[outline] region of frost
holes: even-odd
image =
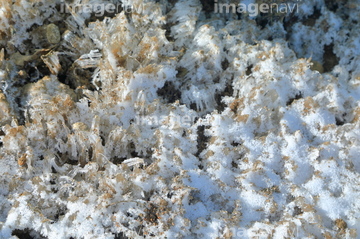
[[[18,0],[11,3],[4,1],[0,3],[0,238],[310,238],[357,238],[360,224],[359,181],[360,166],[358,155],[360,145],[359,48],[359,8],[357,2],[312,0],[299,3],[299,11],[288,15],[265,14],[253,17],[245,14],[215,13],[211,4],[205,1],[152,1],[134,0],[125,2],[135,8],[130,13],[123,9],[100,16],[93,12],[61,11],[64,1],[32,1]],[[72,4],[100,4],[100,1],[76,1]],[[248,4],[260,1],[239,1]],[[230,5],[237,1],[227,0]]]

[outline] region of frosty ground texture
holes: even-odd
[[[17,1],[0,1],[0,238],[21,238],[27,236],[34,238],[359,238],[360,232],[360,22],[360,1],[309,0],[298,2],[297,12],[285,14],[264,14],[254,17],[243,14],[214,13],[211,1],[187,0],[152,1],[134,0],[127,2],[140,11],[128,13],[124,11],[97,16],[90,12],[61,12],[61,0]],[[101,1],[81,1],[94,4]]]

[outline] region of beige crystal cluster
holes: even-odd
[[[0,1],[0,238],[317,238],[359,238],[360,228],[360,60],[360,1],[288,1],[298,6],[297,12],[252,17],[247,14],[214,13],[214,1],[184,0],[74,1]],[[107,4],[116,8],[100,15],[95,10]],[[96,6],[91,13],[80,7]],[[228,5],[237,2],[224,0]],[[130,13],[125,6],[133,6]]]

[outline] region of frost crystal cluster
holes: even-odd
[[[214,1],[196,0],[130,0],[121,2],[89,0],[62,1],[58,0],[6,0],[0,2],[0,238],[328,238],[360,238],[360,0],[340,1],[327,0],[287,1],[298,6],[293,12],[264,13],[254,16],[246,13],[214,12]],[[269,4],[274,1],[244,1],[222,0],[223,4]],[[107,4],[117,6],[99,14],[98,9]]]

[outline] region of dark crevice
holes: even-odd
[[[233,141],[232,140],[231,145],[234,147],[236,147],[240,145],[240,143]]]
[[[216,91],[215,96],[215,100],[217,104],[217,105],[216,109],[220,112],[221,112],[225,109],[226,105],[223,101],[222,103],[222,98],[226,96],[232,96],[233,94],[233,88],[231,84],[229,83],[228,83],[223,91],[219,92],[220,91]]]
[[[27,83],[32,83],[36,82],[44,77],[44,76],[49,75],[50,75],[50,71],[49,70],[46,66],[45,64],[39,64],[38,66],[34,66],[31,64],[29,64],[29,65],[25,67],[25,72],[27,72],[26,84]]]
[[[212,12],[213,14],[214,10],[214,7],[215,1],[213,0],[200,0],[201,3],[203,8],[202,9],[204,12],[206,17],[209,18]]]
[[[53,173],[57,173],[56,169],[52,166],[51,167],[51,172]]]
[[[238,168],[238,164],[234,161],[232,161],[231,164],[233,168]]]
[[[74,67],[70,67],[68,71],[66,73],[67,77],[65,78],[65,82],[70,88],[75,89],[78,87],[86,86],[84,87],[89,90],[94,91],[96,90],[96,88],[91,82],[92,76],[94,72],[95,68],[81,69],[83,68],[78,67],[72,68]]]
[[[174,42],[175,40],[172,34],[171,33],[171,27],[172,25],[168,23],[164,25],[165,32],[165,36],[169,42]]]
[[[205,129],[209,128],[211,126],[207,126],[201,125],[202,126],[198,126],[197,131],[197,136],[198,134],[197,141],[197,151],[195,155],[198,158],[201,153],[201,152],[207,148],[207,145],[210,139],[210,137],[205,135]],[[200,164],[199,167],[201,169],[204,167]],[[201,161],[201,158],[198,159]]]
[[[138,152],[137,152],[135,144],[132,142],[130,142],[127,146],[127,154],[124,158],[124,156],[125,155],[112,157],[110,161],[114,164],[119,164],[123,163],[126,159],[133,158],[137,157],[146,159],[150,158],[152,154],[151,150],[147,151],[146,154],[142,154]],[[139,167],[142,168],[143,166]]]
[[[195,111],[199,110],[198,109],[196,103],[191,103],[189,107],[191,109]]]
[[[142,157],[142,155],[138,154],[137,150],[136,152],[136,147],[134,143],[132,142],[130,142],[128,146],[128,152],[130,152],[131,157]]]
[[[181,96],[181,93],[179,89],[177,89],[173,83],[169,81],[167,81],[162,88],[161,88],[157,90],[157,94],[163,98],[167,103],[173,103],[177,100],[180,100]]]
[[[57,157],[56,163],[57,161],[59,166],[60,166],[66,163],[72,165],[78,165],[79,162],[76,160],[71,160],[69,156],[68,157],[68,152],[64,153],[62,153],[58,151],[56,152],[59,157],[58,159]]]
[[[20,229],[16,229],[12,231],[12,236],[16,236],[20,239],[30,239],[37,238],[44,239],[47,237],[43,237],[40,233],[36,231],[31,229],[26,228],[21,230]]]
[[[58,75],[58,79],[61,83],[66,84],[68,83],[67,76],[69,73],[69,69],[73,63],[76,59],[72,59],[72,57],[66,54],[62,54],[64,55],[59,55],[59,61],[61,66],[61,70]]]
[[[97,88],[91,82],[93,74],[95,70],[95,67],[91,67],[83,69],[75,63],[74,63],[79,56],[71,56],[67,54],[62,54],[58,56],[61,67],[61,69],[59,73],[58,74],[58,80],[62,83],[68,85],[70,88],[75,90],[76,88],[80,87],[93,91]],[[66,51],[66,49],[59,49],[59,51],[61,50]]]
[[[339,61],[339,59],[336,55],[333,50],[334,46],[334,44],[332,43],[328,45],[325,45],[324,47],[323,62],[324,72],[331,72],[336,65],[338,65]]]
[[[17,108],[19,112],[19,117],[17,118],[19,126],[20,125],[25,125],[25,110],[26,110],[24,106],[23,108],[23,104],[22,106],[20,95],[19,97],[16,97],[15,99],[16,105],[17,103],[18,108]]]
[[[167,198],[171,199],[174,194],[171,192],[170,191],[167,195]]]
[[[58,209],[58,210],[55,216],[54,217],[55,221],[58,221],[60,217],[64,216],[67,212],[67,208],[62,208]]]
[[[302,214],[303,212],[301,208],[297,206],[295,206],[294,209],[293,213],[293,217],[295,217]]]
[[[226,57],[222,62],[221,65],[222,65],[222,69],[225,71],[229,66],[229,62]]]
[[[1,128],[0,129],[0,136],[5,136],[5,134]]]
[[[299,19],[295,16],[292,16],[287,19],[283,21],[283,25],[286,32],[286,41],[288,41],[290,39],[292,31],[292,28],[293,24],[297,23]]]
[[[101,141],[102,146],[105,146],[106,140],[105,142],[105,137],[102,135],[100,135]]]
[[[346,122],[341,119],[337,117],[335,117],[336,123],[337,126],[341,126],[345,124],[345,123]]]
[[[89,161],[92,159],[93,155],[93,149],[91,146],[88,150],[88,153],[89,157],[88,155]]]
[[[293,97],[289,99],[286,103],[286,106],[288,106],[292,104],[295,100],[299,100],[299,99],[303,98],[302,93],[300,92],[298,93]]]
[[[336,115],[335,120],[337,126],[341,126],[345,124],[346,123],[347,123],[344,117],[346,117],[347,114],[345,113],[340,117],[341,116],[337,116]]]
[[[253,64],[252,66],[252,64],[248,66],[246,70],[246,73],[245,73],[248,77],[252,72]]]
[[[151,196],[154,195],[154,190],[149,190],[151,191],[145,191],[144,194],[144,199],[149,202],[151,201]]]
[[[310,26],[311,27],[315,25],[317,19],[319,19],[321,15],[321,13],[320,9],[314,8],[313,14],[309,16],[301,22],[306,26]]]
[[[330,0],[325,0],[325,4],[328,9],[333,12],[336,12],[339,7],[339,3],[340,5],[342,1],[340,0],[341,1],[337,0],[338,1]]]
[[[124,157],[114,157],[112,160],[113,164],[120,164],[128,158]]]
[[[269,23],[269,14],[263,13],[261,12],[257,18],[256,17],[256,21],[257,25],[261,27],[261,29],[264,29]]]

